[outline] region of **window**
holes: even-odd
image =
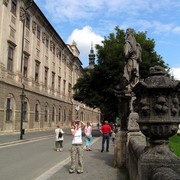
[[[30,28],[30,16],[27,12],[26,15],[25,25],[29,30]]]
[[[64,109],[64,123],[66,120],[66,109]]]
[[[54,56],[55,54],[55,44],[53,44],[53,49],[52,49]]]
[[[65,79],[63,82],[63,95],[65,95],[65,91],[66,81]]]
[[[15,39],[15,34],[16,30],[12,28],[10,28],[10,37],[13,39]]]
[[[38,83],[39,81],[39,64],[40,66],[39,62],[36,61],[35,66],[35,82]]]
[[[49,121],[48,120],[48,107],[49,106],[45,105],[45,122]]]
[[[56,73],[52,72],[52,90],[56,89],[55,88],[55,74]]]
[[[39,120],[39,104],[36,104],[35,107],[35,121],[38,122]]]
[[[73,111],[69,110],[69,122],[73,121],[72,120],[72,112]]]
[[[60,94],[60,90],[61,82],[61,77],[58,77],[58,94]]]
[[[59,112],[58,119],[59,123],[61,120],[61,108],[59,108]]]
[[[63,71],[64,75],[64,79],[66,79],[66,60],[63,61],[63,64],[64,68],[63,66],[64,73]]]
[[[12,0],[11,7],[11,11],[15,16],[16,14],[17,4],[17,0]]]
[[[61,60],[61,50],[59,53],[59,60]]]
[[[7,98],[6,111],[6,121],[12,121],[12,99],[11,98]]]
[[[54,123],[55,119],[55,107],[53,105],[52,112],[52,120]]]
[[[49,68],[45,67],[45,75],[44,79],[45,77],[44,81],[46,82],[44,82],[45,84],[46,89],[48,86],[48,69]]]
[[[69,70],[69,81],[72,82],[72,66]]]
[[[37,37],[40,41],[40,26],[37,26]]]
[[[7,67],[8,71],[13,71],[13,60],[14,48],[13,47],[9,45],[8,50],[8,58]]]
[[[54,42],[50,41],[50,51],[52,51],[55,56],[55,46]]]
[[[71,95],[72,85],[69,83],[68,86],[68,92],[70,98]]]
[[[46,38],[46,48],[50,47],[49,46],[49,40],[50,39]]]
[[[29,57],[25,55],[24,58],[24,64],[23,75],[26,79],[27,78],[28,68],[28,59]]]

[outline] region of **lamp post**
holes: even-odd
[[[22,14],[21,15],[23,25],[22,36],[22,40],[21,55],[21,76],[22,92],[20,96],[21,98],[21,114],[20,129],[20,140],[24,139],[23,138],[24,131],[23,127],[24,115],[24,105],[26,96],[25,93],[25,85],[23,83],[23,59],[24,43],[24,39],[25,23],[26,19],[27,11],[31,6],[33,2],[33,0],[31,0],[28,2],[29,4],[26,8],[21,11]]]
[[[24,116],[24,104],[26,96],[25,93],[25,86],[26,85],[22,84],[23,88],[22,87],[22,92],[20,96],[21,98],[21,116],[20,131],[20,138],[22,141],[24,132],[23,126]]]

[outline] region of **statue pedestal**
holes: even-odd
[[[180,159],[172,153],[168,146],[165,144],[160,144],[162,145],[157,145],[154,147],[150,148],[144,153],[141,156],[138,163],[139,179],[140,180],[145,180],[149,179],[154,180],[161,179],[165,180],[172,179],[173,176],[176,180],[178,176],[180,180]]]
[[[124,167],[126,167],[126,157],[127,145],[126,147],[127,139],[127,131],[119,131],[116,136],[115,146],[114,151],[114,166],[119,168]]]

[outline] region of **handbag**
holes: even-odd
[[[58,137],[61,138],[62,138],[62,134],[61,130],[59,130],[59,134]]]

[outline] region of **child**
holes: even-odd
[[[115,142],[115,138],[116,134],[115,134],[114,130],[113,130],[111,135],[113,144]]]

